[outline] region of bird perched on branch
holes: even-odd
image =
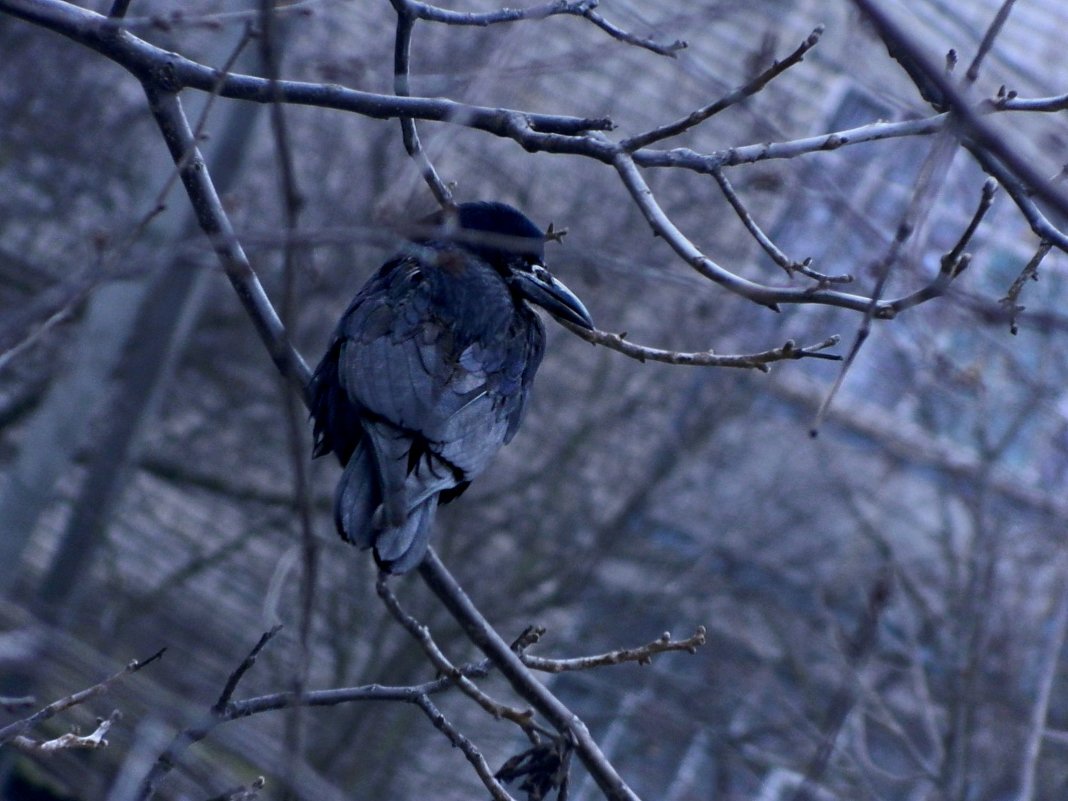
[[[310,384],[316,456],[333,451],[345,467],[335,496],[335,521],[341,537],[363,548],[372,548],[380,568],[396,574],[411,570],[423,560],[437,505],[456,499],[516,432],[544,349],[544,327],[528,303],[541,307],[560,320],[592,329],[591,317],[579,299],[542,265],[545,234],[517,209],[502,203],[472,202],[428,218],[428,235],[414,240],[366,283],[344,313]]]

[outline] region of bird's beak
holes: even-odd
[[[530,302],[543,308],[559,320],[573,324],[593,331],[594,325],[591,316],[579,298],[561,282],[552,276],[546,268],[540,265],[534,265],[532,272],[520,271],[513,273],[516,289]]]

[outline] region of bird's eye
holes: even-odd
[[[549,283],[551,279],[549,271],[542,265],[536,262],[532,262],[528,266],[533,277],[542,282]]]

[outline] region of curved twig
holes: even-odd
[[[397,16],[394,52],[394,90],[396,95],[404,97],[410,96],[409,74],[411,37],[417,16],[413,11],[413,4],[407,0],[392,0]],[[404,146],[410,157],[414,160],[431,191],[440,205],[444,207],[453,206],[453,197],[450,188],[440,177],[425,151],[420,140],[414,119],[410,117],[399,117]]]
[[[658,141],[677,135],[698,125],[724,110],[759,92],[769,83],[791,67],[801,62],[805,54],[817,44],[825,28],[821,25],[815,28],[803,43],[781,61],[776,61],[769,67],[745,84],[737,88],[718,100],[693,112],[681,119],[624,140],[620,144],[626,150],[632,152]]]

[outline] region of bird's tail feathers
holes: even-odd
[[[439,497],[434,494],[426,498],[413,509],[401,525],[382,529],[374,533],[374,551],[376,560],[383,569],[394,574],[405,573],[417,567],[421,562],[427,550],[430,533]]]
[[[341,537],[363,549],[370,547],[375,543],[371,520],[376,508],[380,505],[380,493],[375,476],[370,449],[362,442],[353,452],[344,469],[336,490],[334,510],[336,527]]]

